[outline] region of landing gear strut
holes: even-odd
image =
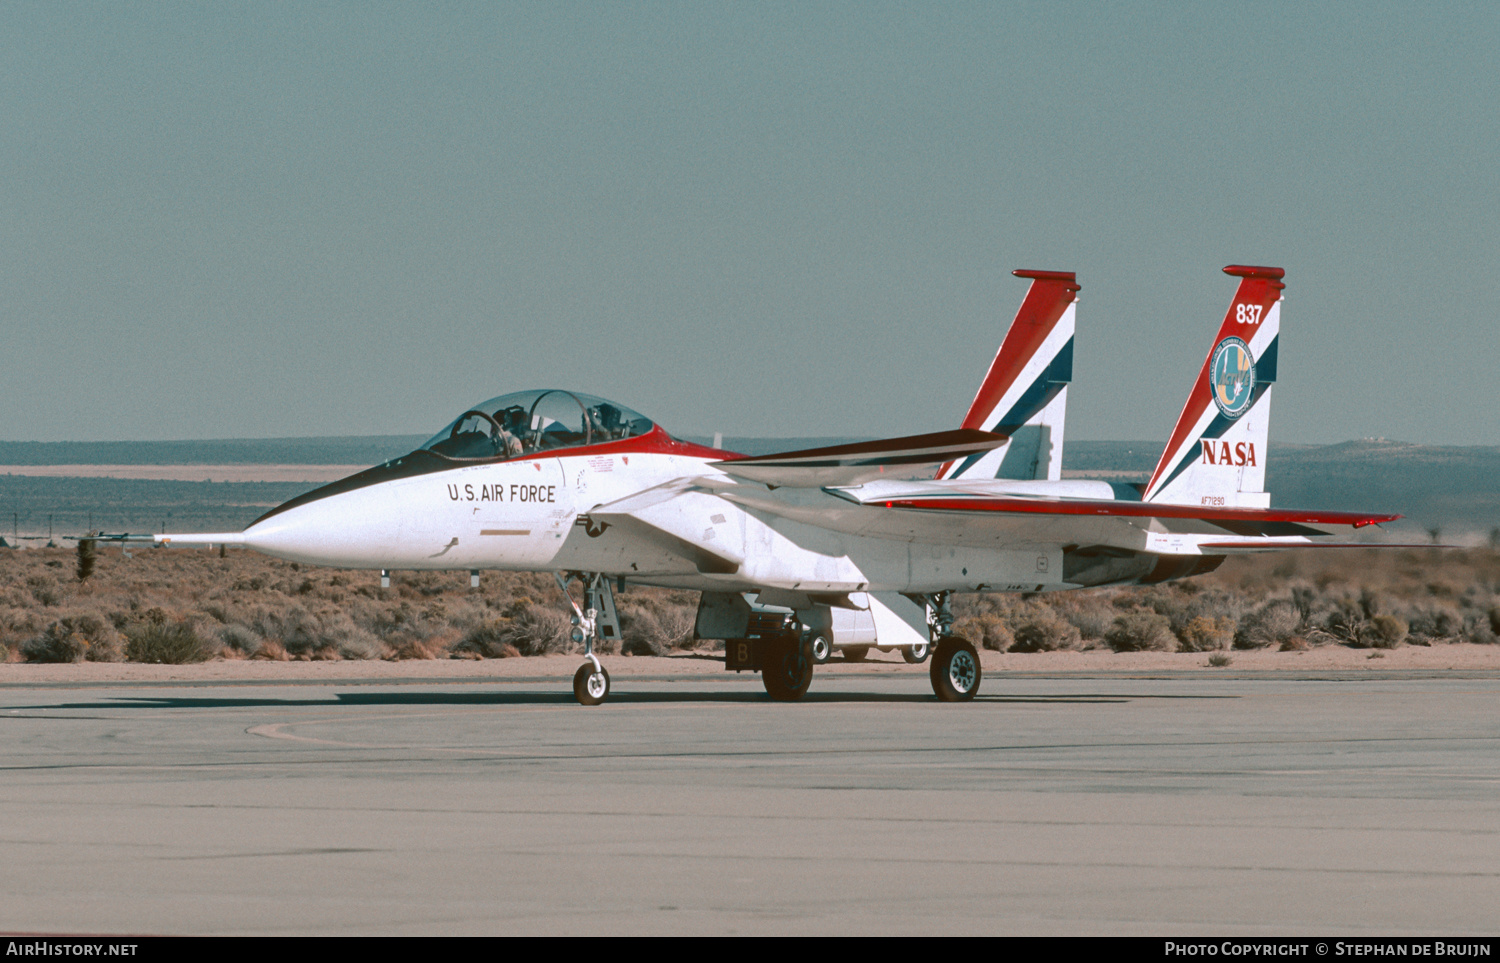
[[[982,679],[982,670],[977,650],[969,641],[952,634],[953,618],[950,602],[952,593],[944,592],[922,597],[926,605],[931,638],[932,638],[930,676],[934,692],[941,702],[971,701],[979,689]],[[906,657],[908,662],[919,662],[914,651]]]
[[[574,611],[572,637],[574,642],[581,642],[584,646],[584,655],[589,660],[576,671],[573,681],[574,698],[583,706],[599,705],[607,699],[610,691],[610,678],[594,651],[601,627],[618,637],[618,628],[609,581],[600,573],[555,573],[556,581]],[[569,590],[569,583],[575,574],[584,586],[584,603],[581,607]]]

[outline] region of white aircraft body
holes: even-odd
[[[151,536],[158,545],[237,545],[304,564],[369,569],[483,570],[552,571],[574,610],[575,636],[586,652],[573,684],[578,702],[597,705],[609,695],[609,677],[594,651],[596,641],[619,636],[612,594],[626,582],[700,590],[697,637],[726,640],[726,669],[758,669],[772,698],[797,699],[808,689],[816,662],[835,646],[900,648],[910,661],[921,661],[931,645],[930,681],[942,701],[971,700],[981,684],[980,662],[972,643],[953,634],[949,600],[955,592],[1039,592],[1176,579],[1213,570],[1230,553],[1314,545],[1327,527],[1360,527],[1400,516],[1271,509],[1263,485],[1270,390],[1275,377],[1282,282],[1280,269],[1230,266],[1239,288],[1151,481],[1145,488],[1060,479],[1066,389],[1071,373],[1076,281],[1071,273],[1018,271],[1032,286],[959,430],[752,458],[680,441],[634,410],[590,395],[555,389],[506,394],[472,406],[415,452],[297,497],[264,515],[243,532]],[[930,479],[900,478],[917,465],[942,465]],[[574,579],[582,584],[581,602],[569,590]]]

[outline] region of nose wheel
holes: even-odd
[[[573,680],[573,691],[576,699],[581,705],[592,706],[602,704],[608,696],[610,689],[610,678],[607,670],[593,662],[586,662],[578,669]]]

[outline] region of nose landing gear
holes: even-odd
[[[599,705],[607,698],[610,688],[610,678],[608,672],[599,665],[597,659],[591,656],[591,663],[585,663],[576,671],[573,681],[573,691],[576,699],[581,705],[588,706]]]
[[[570,573],[560,572],[555,574],[556,581],[574,611],[572,639],[584,645],[584,655],[589,660],[576,671],[573,681],[574,698],[583,706],[601,705],[608,697],[610,690],[610,678],[594,651],[596,641],[602,636],[616,638],[620,635],[609,580],[600,573]],[[574,575],[584,584],[584,602],[582,606],[574,600],[568,587]]]

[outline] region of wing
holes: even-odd
[[[682,479],[592,510],[586,517],[592,536],[602,524],[612,529],[603,536],[650,547],[689,564],[700,575],[735,576],[754,560],[746,556],[751,520],[815,554],[833,559],[846,553],[842,542],[828,533],[902,542],[986,550],[1061,549],[1081,557],[1213,556],[1318,545],[1312,539],[1329,535],[1324,527],[1362,527],[1400,518],[1390,514],[1172,505],[1131,500],[996,492],[992,482],[884,481],[847,488],[779,487],[718,474]],[[1053,491],[1091,492],[1111,487],[1101,482],[1051,483]],[[727,502],[742,511],[725,511]]]
[[[1310,545],[1306,540],[1331,534],[1320,526],[1357,528],[1397,520],[1400,515],[1349,512],[1169,505],[1120,499],[987,493],[974,485],[960,487],[940,482],[882,481],[864,486],[818,490],[768,489],[750,485],[717,484],[716,495],[764,517],[775,516],[847,534],[973,547],[1006,547],[1044,543],[1110,546],[1133,551],[1198,554],[1211,545],[1216,553]],[[1076,483],[1079,491],[1109,490],[1105,483]],[[698,479],[700,486],[710,487],[710,479]]]
[[[735,553],[725,550],[712,527],[705,528],[699,520],[713,515],[714,496],[699,492],[691,479],[679,479],[591,510],[586,517],[586,530],[590,536],[642,542],[669,556],[685,561],[702,574],[729,574],[737,571],[743,560]]]

